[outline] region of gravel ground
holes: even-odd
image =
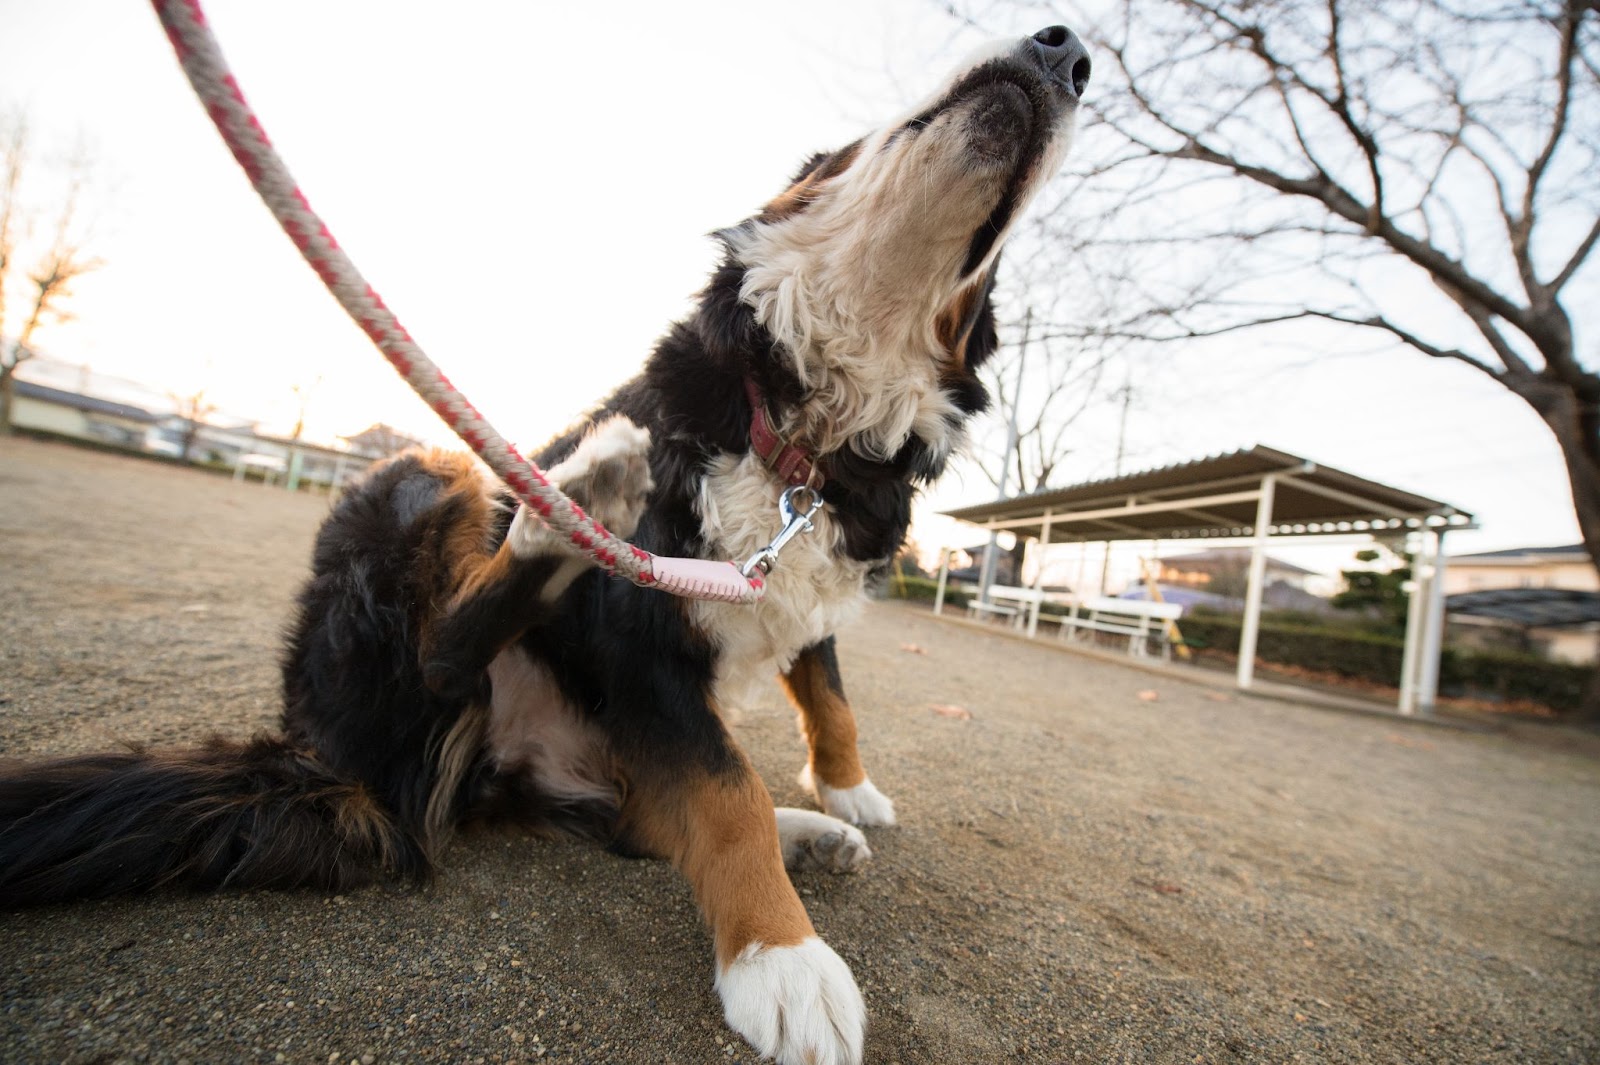
[[[1551,729],[1484,735],[1263,702],[939,621],[914,608],[877,604],[842,640],[841,654],[873,779],[896,799],[903,826],[869,833],[878,858],[860,875],[796,877],[817,927],[856,971],[870,1009],[870,1062],[1600,1062],[1600,756],[1592,737]],[[149,897],[0,914],[0,1059],[10,1062],[751,1061],[750,1051],[723,1027],[710,979],[710,948],[684,884],[666,864],[618,859],[588,846],[481,834],[455,843],[439,881],[422,892],[379,887],[332,899],[309,893]],[[150,462],[15,439],[0,446],[0,754],[34,756],[99,749],[125,739],[165,743],[268,727],[275,713],[277,637],[325,502]],[[798,805],[801,747],[776,693],[737,728],[779,802]]]

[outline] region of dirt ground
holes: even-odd
[[[871,776],[897,801],[902,826],[868,832],[877,859],[861,874],[796,876],[817,928],[855,970],[869,1007],[868,1060],[875,1063],[1074,1062],[1600,1062],[1600,757],[1591,738],[1547,728],[1489,735],[1254,700],[938,620],[915,608],[878,603],[840,642]],[[309,893],[150,897],[0,914],[0,1059],[9,1062],[501,1062],[748,1062],[754,1055],[724,1027],[711,983],[710,948],[684,883],[665,863],[623,860],[582,844],[480,834],[455,843],[439,881],[422,892],[379,887],[332,899]],[[277,638],[326,501],[167,466],[30,441],[0,442],[0,754],[37,756],[104,748],[124,739],[170,743],[266,728],[275,717]],[[794,778],[803,750],[775,689],[769,705],[749,711],[737,730],[780,803],[803,804]],[[936,713],[934,704],[963,707],[970,719]]]

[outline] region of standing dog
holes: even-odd
[[[866,1017],[848,966],[817,937],[784,867],[852,868],[871,854],[858,826],[892,824],[895,810],[862,769],[832,635],[860,607],[865,579],[903,543],[915,489],[942,472],[970,417],[988,404],[976,371],[997,345],[990,295],[1001,242],[1022,207],[1064,157],[1090,63],[1070,31],[1054,26],[971,59],[921,109],[843,149],[814,158],[755,218],[717,234],[727,252],[690,318],[672,328],[639,375],[540,456],[554,479],[612,528],[658,554],[744,560],[779,531],[779,494],[798,484],[821,496],[815,531],[790,543],[757,607],[684,601],[603,577],[488,482],[467,456],[415,452],[385,464],[341,500],[321,529],[283,663],[285,705],[282,734],[176,752],[134,751],[22,766],[0,775],[0,906],[167,886],[344,888],[374,871],[423,876],[452,826],[471,818],[505,818],[591,836],[627,852],[668,857],[688,878],[715,940],[715,980],[729,1023],[764,1054],[785,1062],[859,1062]],[[810,753],[802,776],[826,813],[777,809],[718,712],[739,684],[776,669],[798,713]]]

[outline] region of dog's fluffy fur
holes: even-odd
[[[686,602],[601,576],[492,486],[466,456],[413,452],[383,465],[342,498],[320,531],[283,662],[282,734],[172,753],[140,750],[17,767],[0,776],[0,904],[9,906],[175,885],[344,889],[373,872],[425,876],[442,839],[463,820],[489,817],[590,836],[624,852],[669,857],[689,879],[714,936],[717,984],[729,1022],[759,1050],[782,1061],[855,1062],[861,1055],[865,1010],[848,968],[815,934],[784,867],[852,869],[871,854],[858,825],[892,823],[894,807],[863,772],[832,635],[860,606],[864,580],[902,544],[916,487],[939,475],[986,396],[976,371],[997,345],[990,295],[1000,243],[1018,210],[1065,153],[1088,59],[1058,27],[974,57],[923,108],[836,153],[816,156],[758,216],[718,234],[726,254],[689,319],[671,329],[637,377],[540,455],[552,478],[618,531],[658,554],[742,560],[774,536],[781,483],[752,451],[747,380],[756,384],[779,428],[817,456],[827,476],[815,531],[787,547],[759,607]],[[802,776],[828,812],[777,811],[719,713],[746,679],[776,671],[797,709],[810,753]]]

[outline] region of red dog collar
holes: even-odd
[[[809,451],[787,439],[775,429],[769,417],[764,396],[754,381],[746,377],[745,385],[751,408],[750,439],[754,451],[773,472],[791,486],[807,486],[813,489],[820,489],[825,479],[820,463]]]

